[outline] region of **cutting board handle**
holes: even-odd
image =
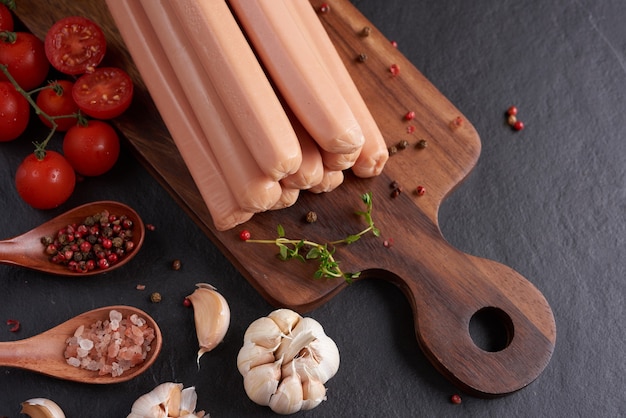
[[[413,309],[416,337],[424,353],[437,370],[462,389],[470,394],[481,397],[494,397],[508,394],[523,388],[537,378],[547,365],[554,350],[556,337],[556,326],[550,306],[540,291],[524,277],[509,267],[493,261],[468,255],[448,246],[443,239],[438,244],[449,247],[444,251],[439,247],[435,257],[424,257],[422,262],[406,265],[402,274],[380,270],[366,272],[365,277],[379,277],[397,284],[407,297]],[[486,346],[469,330],[474,323],[490,325],[488,331],[495,334],[497,346]]]

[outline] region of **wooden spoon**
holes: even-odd
[[[103,307],[89,311],[74,317],[59,325],[38,335],[26,339],[10,342],[0,342],[0,366],[16,367],[36,372],[61,379],[93,384],[107,384],[123,382],[132,379],[147,370],[154,362],[158,356],[162,347],[162,335],[160,329],[154,319],[140,309],[128,306],[117,305]],[[118,310],[125,318],[133,313],[146,320],[147,324],[154,329],[155,337],[151,344],[151,348],[144,362],[124,372],[115,378],[110,375],[98,375],[98,371],[91,371],[69,365],[64,357],[67,338],[73,336],[77,328],[82,325],[88,327],[97,321],[108,319],[111,310]]]
[[[51,274],[67,276],[88,276],[108,272],[122,266],[131,260],[143,244],[145,233],[144,224],[139,215],[130,207],[122,203],[111,201],[101,201],[90,203],[74,208],[35,228],[21,235],[5,240],[0,241],[0,263],[4,264],[21,266]],[[126,215],[134,223],[132,241],[134,245],[134,249],[110,267],[106,269],[96,269],[86,272],[71,271],[67,266],[51,262],[48,255],[44,253],[45,248],[41,242],[41,237],[55,235],[59,229],[75,223],[82,223],[86,217],[91,216],[103,211],[107,210],[112,214],[119,216]]]

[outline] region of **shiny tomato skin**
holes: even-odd
[[[76,176],[74,170],[67,160],[60,153],[53,151],[46,151],[45,157],[39,161],[33,152],[27,156],[20,165],[17,170],[15,178],[16,189],[21,198],[28,204],[37,209],[51,209],[57,207],[66,201],[72,195],[76,181]]]
[[[0,81],[0,142],[4,142],[13,140],[19,137],[27,128],[30,116],[30,106],[26,99],[20,94],[10,82],[4,81]]]
[[[4,64],[8,66],[8,70],[15,80],[24,90],[28,91],[38,87],[44,82],[49,72],[50,66],[45,54],[43,42],[31,33],[23,32],[16,32],[16,38],[15,42],[8,42],[0,41],[0,63]],[[0,80],[6,81],[8,80],[4,73],[0,73]]]
[[[102,29],[94,22],[84,17],[78,16],[69,16],[59,20],[51,26],[45,37],[45,52],[48,59],[54,68],[63,73],[71,75],[77,75],[92,71],[101,63],[106,51],[106,40]]]
[[[120,152],[120,143],[119,138],[115,130],[108,123],[97,120],[90,120],[87,126],[77,125],[69,129],[63,140],[63,153],[76,172],[84,176],[98,176],[103,174],[110,170],[116,163]]]
[[[122,114],[131,105],[133,94],[133,85],[132,80],[128,74],[122,69],[113,67],[103,67],[97,69],[92,73],[82,75],[75,83],[72,93],[75,101],[83,113],[94,118],[101,119],[112,119]]]
[[[13,18],[11,12],[6,5],[0,3],[0,31],[14,31],[14,23]]]
[[[58,83],[62,88],[62,94],[59,95],[53,88],[47,88],[40,91],[37,96],[36,102],[43,112],[52,117],[59,116],[70,115],[78,113],[79,109],[72,96],[72,90],[74,83],[67,80],[57,80],[49,84]],[[57,131],[64,132],[77,124],[77,117],[71,118],[61,118],[55,119],[57,126]],[[52,127],[52,123],[40,114],[39,117],[44,124],[50,128]]]

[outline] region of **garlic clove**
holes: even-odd
[[[61,408],[52,400],[44,398],[33,398],[21,403],[22,408],[21,410],[21,414],[25,414],[32,418],[65,418],[65,415]]]
[[[126,418],[167,418],[171,417],[178,418],[190,417],[195,418],[200,418],[204,417],[204,412],[195,412],[197,397],[195,387],[189,387],[183,390],[183,385],[179,383],[167,382],[159,385],[149,392],[139,397],[133,404],[130,413]]]
[[[251,400],[256,403],[263,406],[268,406],[272,395],[274,394],[279,384],[281,376],[281,368],[282,358],[274,362],[261,365],[251,369],[244,377],[244,388],[246,393]]]
[[[244,343],[251,342],[266,348],[270,348],[273,350],[280,344],[283,334],[278,325],[271,319],[267,317],[261,317],[252,322],[245,331],[244,336]]]
[[[197,401],[197,394],[194,386],[192,386],[182,390],[181,392],[179,408],[179,416],[184,417],[190,415],[197,416],[192,414],[195,409]]]
[[[326,394],[326,388],[322,382],[316,379],[305,377],[302,381],[303,397],[302,410],[309,410],[314,408],[327,399]]]
[[[230,311],[229,306],[226,300],[211,284],[199,283],[195,291],[187,297],[192,304],[194,311],[194,318],[199,347],[197,358],[198,368],[200,358],[203,354],[212,350],[223,340],[230,324]]]
[[[273,363],[275,359],[273,352],[274,350],[270,348],[266,348],[262,346],[258,345],[253,342],[245,342],[239,352],[237,358],[237,366],[241,375],[244,376],[248,373],[250,369],[266,363]]]
[[[288,335],[292,332],[293,329],[298,323],[302,318],[298,313],[289,309],[283,308],[272,311],[268,316],[271,319],[276,323],[283,334]]]
[[[303,387],[299,377],[294,368],[291,375],[281,381],[275,392],[271,397],[268,406],[276,413],[285,415],[297,412],[302,408],[303,400]],[[292,368],[294,367],[292,361]]]

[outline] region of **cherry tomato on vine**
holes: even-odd
[[[130,106],[133,95],[133,84],[131,78],[126,72],[119,68],[111,67],[97,68],[93,73],[85,74],[78,79],[75,84],[72,93],[75,101],[83,113],[92,117],[99,119],[111,119],[120,115]]]
[[[0,31],[14,31],[14,23],[13,18],[11,12],[8,7],[4,4],[0,3]]]
[[[16,189],[21,198],[28,204],[37,209],[51,209],[57,207],[66,201],[71,195],[74,189],[76,181],[76,176],[74,170],[67,160],[60,153],[53,151],[46,151],[44,158],[38,159],[34,153],[29,154],[18,167],[15,178]]]
[[[40,91],[37,96],[36,103],[44,113],[52,117],[62,116],[76,114],[79,110],[78,106],[75,102],[72,96],[72,90],[74,83],[67,80],[50,81],[50,85],[57,84],[57,88],[50,87]],[[67,118],[64,117],[55,119],[57,126],[57,131],[64,132],[77,124],[77,117]],[[38,116],[44,124],[50,128],[52,127],[52,123],[47,119],[41,115]]]
[[[111,169],[117,161],[120,151],[120,143],[119,138],[115,130],[108,123],[97,120],[90,120],[86,126],[76,125],[68,130],[63,140],[63,153],[73,168],[80,174],[84,176],[97,176],[105,173]]]
[[[59,20],[49,29],[45,37],[45,53],[52,66],[63,73],[71,75],[76,75],[93,71],[102,60],[106,51],[106,41],[104,33],[96,23],[84,17],[76,16],[70,16]]]
[[[0,81],[0,142],[4,142],[13,140],[20,136],[25,130],[28,125],[30,114],[30,106],[26,99],[20,94],[10,82],[6,81]]]
[[[10,34],[15,34],[15,39],[11,36],[7,39],[3,38],[0,42],[0,63],[8,66],[8,71],[18,84],[25,90],[31,90],[40,86],[45,80],[48,74],[50,66],[45,54],[43,42],[31,33],[23,32],[10,32]],[[8,80],[4,73],[0,73],[0,80],[4,81]]]

